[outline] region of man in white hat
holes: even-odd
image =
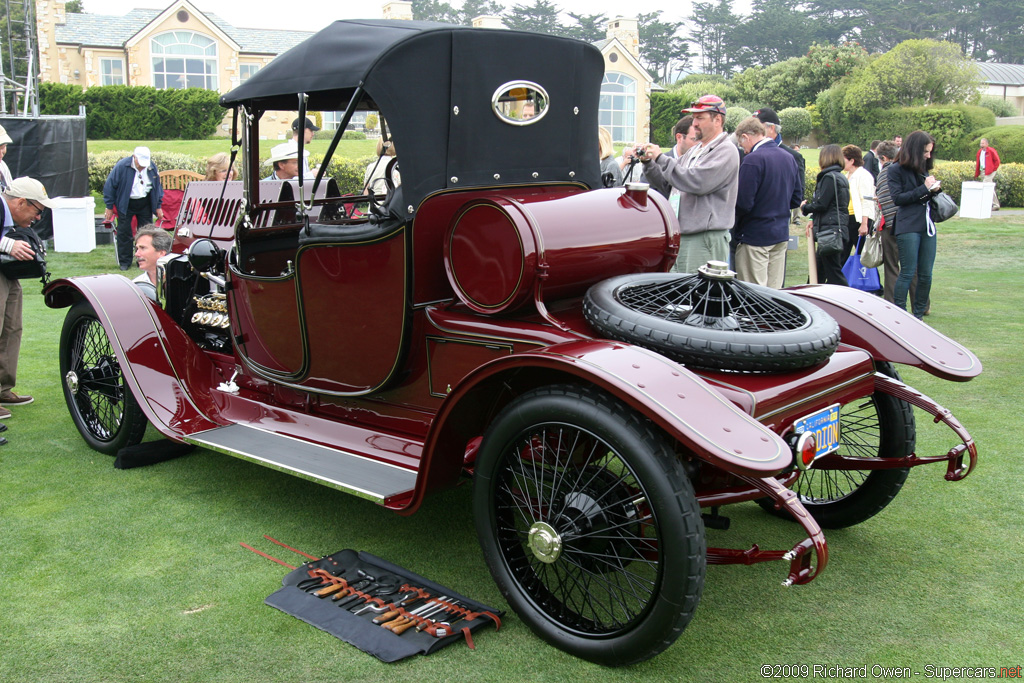
[[[154,213],[159,221],[163,219],[162,203],[163,191],[156,165],[152,163],[149,147],[140,146],[135,148],[133,155],[124,158],[117,162],[105,181],[103,194],[106,208],[104,220],[110,222],[116,207],[118,216],[117,231],[117,258],[122,271],[127,271],[132,262],[133,246],[132,217],[136,218],[137,228],[152,223]]]
[[[263,180],[285,180],[297,178],[299,174],[298,151],[297,143],[293,140],[278,145],[272,148],[270,157],[263,165],[273,165],[273,173]],[[304,157],[308,156],[308,151],[304,150]]]
[[[0,126],[0,192],[9,187],[13,179],[8,166],[3,160],[7,150],[7,145],[12,143],[13,140],[2,126]]]
[[[33,397],[14,394],[16,374],[22,334],[22,290],[19,280],[9,279],[0,271],[0,419],[7,419],[12,414],[6,406],[27,404],[33,402]],[[25,176],[11,181],[6,189],[0,192],[0,210],[2,214],[0,238],[0,252],[10,255],[19,260],[29,260],[35,255],[28,242],[14,238],[10,233],[16,227],[27,227],[40,216],[44,207],[54,208],[55,204],[49,198],[43,185],[37,180]],[[7,430],[4,425],[0,432]]]

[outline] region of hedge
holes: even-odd
[[[865,148],[875,139],[882,140],[890,139],[897,134],[905,136],[916,130],[925,130],[935,137],[939,156],[945,156],[948,150],[959,149],[975,135],[975,131],[995,125],[995,116],[991,110],[979,106],[956,104],[933,105],[862,112],[862,120],[852,120],[844,118],[836,101],[842,96],[842,89],[833,88],[820,94],[815,106],[822,118],[819,140],[830,142],[851,142]]]
[[[334,177],[342,194],[358,193],[362,190],[365,168],[377,158],[372,156],[361,159],[342,159],[335,157],[329,165],[325,177]],[[89,190],[102,194],[104,183],[114,166],[119,160],[132,154],[130,150],[112,151],[88,154]],[[183,169],[201,173],[206,172],[206,159],[193,157],[185,154],[155,151],[152,155],[153,160],[159,170]],[[322,161],[322,156],[312,154],[309,162],[314,167]],[[267,176],[270,172],[269,167],[264,167],[261,158],[261,169],[265,169]]]
[[[1001,205],[1005,207],[1024,207],[1024,163],[1003,163],[995,175],[996,190]],[[961,198],[961,184],[965,181],[974,181],[975,163],[966,161],[944,161],[937,164],[932,171],[934,176],[939,180],[944,191],[959,203]],[[816,177],[821,168],[808,164],[805,173],[805,199],[811,199],[816,183]]]
[[[980,140],[985,137],[991,146],[997,150],[1002,163],[1017,163],[1024,164],[1024,126],[1015,125],[1013,126],[995,126],[976,130],[969,136],[957,142],[947,153],[940,149],[938,155],[944,158],[966,160],[975,159]]]
[[[83,91],[80,86],[54,83],[40,83],[40,112],[45,115],[78,115],[80,105],[85,105],[87,134],[88,139],[204,139],[213,136],[225,116],[226,110],[220,106],[218,92],[195,88],[158,90],[149,86],[98,86]]]

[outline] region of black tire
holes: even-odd
[[[693,489],[667,438],[654,430],[628,408],[598,392],[581,387],[557,386],[537,389],[518,398],[503,410],[484,435],[475,471],[474,512],[477,534],[492,576],[512,608],[535,633],[549,643],[580,658],[610,666],[621,666],[648,659],[673,644],[692,617],[701,595],[706,567],[706,551],[703,524]]]
[[[791,488],[797,493],[802,504],[823,528],[834,529],[856,525],[878,514],[892,501],[902,487],[909,473],[909,468],[867,471],[849,470],[830,470],[813,468],[802,473]],[[840,454],[852,457],[869,457],[896,458],[911,455],[915,451],[916,427],[912,406],[906,402],[887,394],[876,392],[872,396],[842,406],[840,416]],[[791,519],[788,512],[775,509],[772,501],[766,498],[757,500],[763,508],[778,516]],[[890,363],[877,363],[876,370],[899,380],[897,370]]]
[[[649,348],[688,365],[712,369],[771,372],[790,371],[812,366],[826,360],[838,347],[840,332],[836,321],[814,304],[781,291],[731,280],[709,282],[700,275],[651,273],[624,275],[603,281],[589,288],[584,300],[584,313],[589,323],[603,335]],[[690,299],[701,287],[704,293],[711,291],[713,301],[727,301],[728,315],[721,317],[698,314],[697,309],[707,298],[695,303]],[[632,299],[639,292],[646,305],[639,305]]]
[[[141,442],[147,425],[147,419],[126,382],[105,330],[88,301],[82,300],[71,308],[65,319],[61,335],[59,363],[64,396],[71,416],[81,436],[94,450],[115,456],[120,449]]]

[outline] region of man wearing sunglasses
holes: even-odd
[[[675,272],[694,273],[709,260],[728,262],[730,231],[734,222],[740,160],[738,150],[724,131],[726,108],[721,98],[706,94],[680,113],[693,116],[691,127],[695,132],[696,143],[679,158],[662,155],[659,146],[652,144],[645,145],[643,160],[644,173],[650,184],[667,196],[673,187],[680,192],[678,215],[681,232],[681,241]]]
[[[11,412],[6,406],[27,404],[33,402],[33,397],[15,394],[16,374],[22,334],[22,290],[19,280],[8,278],[0,271],[0,420],[11,417]],[[54,204],[48,197],[45,189],[39,181],[26,177],[13,179],[0,195],[0,210],[2,214],[0,237],[0,252],[10,255],[19,260],[29,260],[34,256],[34,252],[27,242],[15,238],[10,232],[16,227],[26,228],[38,218],[45,207],[53,208]],[[7,440],[0,435],[0,445],[5,444]],[[6,425],[0,424],[0,432],[6,431]]]

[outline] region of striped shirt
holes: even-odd
[[[875,198],[878,209],[878,213],[884,216],[884,223],[890,230],[895,220],[897,209],[891,196],[889,188],[889,178],[888,169],[894,162],[887,162],[881,168],[876,180],[875,193]]]

